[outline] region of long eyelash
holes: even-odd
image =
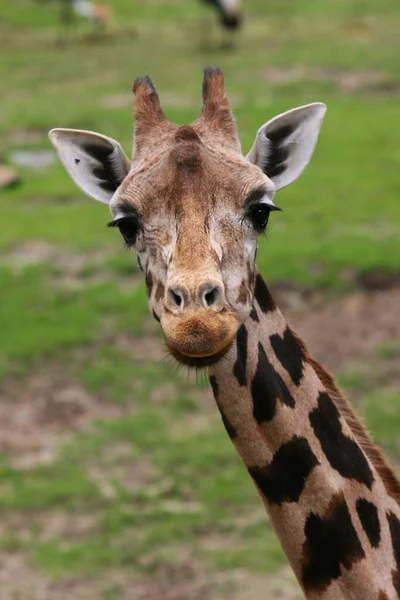
[[[119,224],[128,219],[125,217],[117,219],[116,219],[106,224],[107,227],[111,228],[115,228],[119,226]],[[122,250],[127,252],[130,250],[130,246],[128,245],[124,239],[122,239]]]
[[[260,234],[263,238],[264,237],[268,238],[271,226],[269,222],[268,222],[266,226],[263,231],[262,230]]]
[[[128,217],[123,217],[116,219],[106,224],[107,227],[112,227],[110,228],[117,227],[118,227],[120,223],[130,220],[130,218]]]
[[[257,202],[251,202],[247,205],[246,206],[246,210],[240,220],[240,224],[243,225],[244,221],[248,218],[252,208],[253,208],[259,204],[259,202],[255,201]],[[270,212],[274,212],[276,211],[283,212],[283,209],[275,205],[268,205],[270,204],[266,205],[270,208]],[[265,229],[264,233],[267,230]],[[267,226],[268,228],[268,223]]]
[[[122,240],[122,250],[125,252],[129,252],[132,248],[123,238]]]
[[[118,227],[119,228],[121,224],[125,223],[129,223],[134,225],[139,231],[140,227],[137,220],[132,216],[125,216],[116,219],[108,223],[107,222],[107,227],[114,228]],[[128,243],[123,234],[123,250],[129,251],[135,243]],[[135,238],[136,240],[136,235]]]
[[[274,212],[276,211],[283,212],[283,209],[274,204],[265,203],[261,202],[256,202],[246,205],[246,210],[252,211],[250,210],[258,205],[262,206],[266,205],[270,210],[270,212]]]

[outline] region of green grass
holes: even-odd
[[[140,389],[139,405],[130,416],[99,423],[94,429],[75,438],[74,442],[60,449],[59,457],[49,466],[36,467],[27,472],[11,468],[4,462],[1,471],[2,481],[8,484],[2,491],[0,510],[6,517],[8,511],[29,511],[31,515],[55,511],[70,511],[71,516],[89,513],[96,518],[95,528],[80,540],[66,539],[56,535],[49,537],[33,527],[26,543],[27,536],[8,535],[1,541],[0,546],[28,547],[37,562],[54,575],[80,572],[89,573],[102,569],[128,566],[139,571],[155,570],[170,552],[173,563],[174,548],[190,546],[196,538],[198,542],[192,550],[198,558],[219,568],[247,567],[262,571],[273,569],[284,562],[283,554],[268,523],[256,527],[250,521],[241,525],[240,532],[246,544],[230,551],[208,549],[205,542],[211,534],[222,539],[239,534],[234,524],[236,516],[246,516],[251,506],[259,512],[259,502],[255,490],[244,477],[244,468],[235,454],[216,414],[209,415],[207,428],[198,432],[189,430],[186,420],[187,414],[200,413],[203,408],[187,401],[173,404],[174,414],[173,435],[170,430],[171,405],[149,408],[149,390],[145,386]],[[112,454],[115,447],[124,441],[129,449],[122,458]],[[95,464],[102,470],[101,484],[90,475]],[[267,544],[265,553],[249,552],[253,543],[260,547]],[[132,473],[129,479],[120,476],[126,467]],[[143,480],[135,485],[135,469]],[[113,489],[104,496],[103,489]],[[147,470],[143,474],[143,462]]]
[[[29,383],[37,373],[63,372],[65,383],[77,385],[111,411],[109,417],[101,412],[77,432],[60,422],[52,429],[44,423],[39,435],[63,435],[51,463],[20,466],[5,449],[0,463],[0,512],[5,527],[0,540],[0,552],[23,552],[45,578],[107,574],[117,570],[158,576],[165,564],[177,569],[187,560],[211,572],[240,569],[263,573],[274,571],[286,562],[253,488],[223,429],[219,418],[195,383],[174,372],[172,365],[140,356],[141,338],[156,334],[149,320],[145,289],[132,254],[123,252],[117,232],[107,229],[108,209],[82,196],[58,163],[41,170],[18,168],[22,183],[0,193],[0,380],[6,392],[11,382],[38,403]],[[400,179],[398,76],[398,33],[400,22],[397,0],[378,3],[372,0],[271,0],[247,0],[245,27],[231,53],[221,49],[222,34],[215,28],[211,33],[211,47],[202,51],[199,21],[208,11],[194,0],[153,1],[115,0],[109,38],[89,41],[89,25],[79,20],[66,45],[57,48],[58,14],[55,2],[21,1],[0,6],[0,77],[3,85],[0,103],[0,162],[12,164],[12,152],[18,149],[50,148],[46,131],[57,126],[93,129],[120,140],[129,155],[132,142],[131,83],[139,74],[150,73],[169,119],[179,123],[191,122],[200,111],[202,69],[205,64],[219,64],[223,70],[245,153],[260,125],[279,112],[317,99],[327,103],[328,111],[315,155],[301,179],[276,197],[284,212],[274,216],[268,235],[261,240],[257,263],[268,281],[320,287],[336,292],[352,287],[350,272],[399,272],[400,240],[398,235]],[[374,437],[396,461],[400,451],[397,382],[392,365],[398,356],[398,343],[390,340],[379,345],[367,365],[351,366],[341,375],[341,382],[355,401]],[[17,261],[18,250],[42,241],[66,260],[47,259],[31,266]],[[76,524],[76,532],[52,531],[45,520],[58,514]],[[109,600],[123,597],[111,583],[97,596]],[[140,349],[134,352],[115,344],[119,336],[126,336]],[[90,528],[79,531],[79,518],[88,514],[93,520]],[[83,258],[78,269],[68,267],[76,256]],[[23,526],[6,527],[17,514]]]

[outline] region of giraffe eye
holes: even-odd
[[[139,226],[137,222],[134,218],[130,217],[124,217],[108,223],[108,227],[118,227],[121,234],[128,248],[130,248],[135,245],[137,237],[139,230]]]
[[[282,210],[275,206],[275,205],[263,203],[258,203],[250,207],[247,215],[251,222],[255,230],[261,233],[264,231],[268,223],[270,214],[273,211],[278,210]]]
[[[256,228],[261,230],[265,228],[268,222],[270,213],[270,208],[264,205],[260,206],[255,206],[251,212],[251,218]]]
[[[252,207],[251,208],[248,214],[248,216],[253,226],[256,231],[260,232],[264,231],[268,223],[269,218],[271,209],[268,205],[259,204]]]

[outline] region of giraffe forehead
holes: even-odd
[[[157,211],[173,213],[179,218],[191,211],[195,213],[216,212],[219,205],[223,205],[234,210],[240,208],[251,191],[262,186],[269,187],[270,181],[258,167],[248,162],[242,155],[223,145],[217,143],[205,134],[198,132],[194,126],[181,126],[171,134],[169,138],[154,142],[149,148],[146,158],[132,165],[130,174],[122,184],[113,203],[118,202],[118,196],[124,198],[141,209],[144,217],[149,217]]]
[[[209,225],[218,226],[218,231],[222,234],[229,234],[237,222],[237,218],[251,191],[262,186],[266,182],[256,173],[243,173],[243,177],[238,174],[234,177],[231,169],[218,173],[214,166],[206,170],[202,166],[201,177],[191,171],[198,169],[197,155],[192,155],[191,150],[184,148],[181,157],[185,162],[184,169],[166,169],[161,164],[159,169],[127,178],[114,197],[110,207],[114,215],[118,212],[129,212],[134,208],[145,222],[162,219],[168,227],[173,223],[207,220]]]

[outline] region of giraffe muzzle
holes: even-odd
[[[164,309],[161,319],[161,325],[167,347],[174,356],[182,355],[193,358],[201,358],[210,357],[222,353],[231,345],[240,324],[236,315],[229,309],[225,307],[217,313],[210,308],[202,308],[186,310],[181,313],[173,313]]]

